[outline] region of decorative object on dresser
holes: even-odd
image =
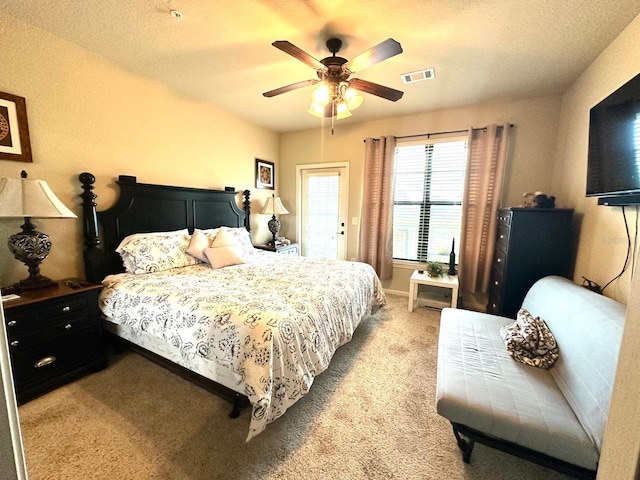
[[[497,233],[489,291],[487,313],[496,314],[514,319],[528,289],[539,279],[551,275],[556,275],[571,278],[573,272],[572,209],[518,208],[512,207],[497,210]]]
[[[55,282],[40,274],[40,264],[49,254],[51,247],[50,237],[44,233],[37,231],[35,226],[31,222],[31,218],[78,218],[55,195],[44,180],[27,179],[27,172],[21,171],[21,179],[9,178],[0,178],[0,217],[9,218],[19,218],[24,217],[25,222],[21,227],[23,231],[9,237],[8,245],[15,258],[25,264],[29,270],[29,277],[12,286],[14,290],[23,291],[55,286]]]
[[[0,160],[8,160],[26,162],[32,162],[32,156],[28,126],[25,98],[6,93],[0,92]]]
[[[271,244],[265,245],[255,245],[254,248],[273,252],[281,254],[294,255],[300,256],[300,251],[299,244],[295,243],[289,244],[279,244],[275,245]]]
[[[272,218],[268,223],[268,227],[273,237],[269,244],[272,245],[278,245],[277,235],[281,226],[280,221],[276,218],[276,214],[281,215],[289,213],[282,203],[281,199],[272,194],[272,197],[268,198],[261,213],[264,214],[272,214]]]
[[[103,369],[106,363],[98,305],[98,296],[101,286],[78,279],[72,278],[55,282],[51,288],[20,292],[18,298],[3,302],[8,342],[17,401],[21,404],[86,373]]]

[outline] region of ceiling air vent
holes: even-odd
[[[406,84],[412,83],[425,80],[431,79],[435,77],[435,71],[433,67],[428,69],[422,70],[414,72],[403,74],[401,75],[403,83]]]

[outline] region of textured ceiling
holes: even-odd
[[[251,0],[229,1],[196,0],[0,0],[2,11],[103,56],[124,69],[169,85],[175,92],[205,102],[213,103],[256,123],[280,132],[319,127],[322,121],[307,114],[311,87],[264,99],[262,92],[298,81],[315,78],[315,70],[270,45],[274,40],[288,40],[319,60],[329,55],[324,42],[335,35],[345,42],[339,55],[349,59],[390,37],[401,43],[405,52],[351,76],[405,91],[404,97],[395,103],[365,93],[363,105],[345,123],[475,104],[494,99],[517,99],[562,93],[640,11],[639,0],[400,0],[375,1],[353,0]],[[404,86],[401,74],[431,67],[435,68],[436,78]],[[173,8],[184,15],[179,22],[169,14]]]

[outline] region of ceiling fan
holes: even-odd
[[[359,92],[369,93],[394,102],[402,98],[403,92],[395,89],[357,78],[349,79],[351,75],[373,65],[403,52],[400,43],[391,38],[384,41],[349,60],[335,55],[342,46],[342,41],[337,38],[331,38],[325,43],[332,55],[321,60],[316,59],[288,41],[274,41],[272,45],[316,70],[318,79],[311,79],[298,82],[262,93],[266,97],[273,97],[297,89],[312,85],[317,85],[312,93],[312,103],[308,113],[318,117],[344,118],[351,115],[350,111],[361,105],[363,99]]]

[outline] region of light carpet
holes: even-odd
[[[435,412],[436,351],[440,312],[422,308],[408,314],[406,297],[388,295],[389,305],[361,322],[351,342],[338,349],[327,371],[317,377],[309,394],[250,442],[246,443],[250,411],[246,408],[238,419],[229,419],[230,404],[130,351],[110,358],[109,366],[19,407],[28,472],[31,480],[146,479],[196,480],[237,479],[500,479],[524,480],[569,478],[555,472],[478,444],[474,450],[470,465],[463,463],[449,423]]]

